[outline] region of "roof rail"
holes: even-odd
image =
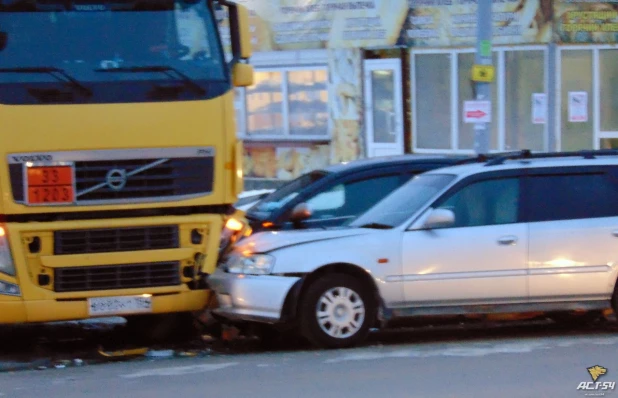
[[[516,156],[520,155],[523,151],[512,151],[510,152],[491,153],[487,154],[479,154],[473,157],[466,158],[458,161],[454,164],[459,165],[473,163],[483,163],[487,162],[492,161],[499,157]]]
[[[599,156],[618,156],[618,150],[614,149],[585,150],[562,152],[545,152],[533,153],[527,149],[526,149],[512,153],[504,154],[499,154],[486,162],[485,166],[490,166],[501,165],[507,160],[530,159],[555,158],[568,157],[581,157],[585,159],[594,159]]]

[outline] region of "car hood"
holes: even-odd
[[[266,253],[274,250],[308,243],[323,240],[329,240],[368,234],[377,232],[376,230],[361,228],[333,228],[328,230],[321,229],[317,229],[289,231],[269,231],[259,232],[238,242],[236,246],[236,250],[241,251],[249,251],[255,253]]]

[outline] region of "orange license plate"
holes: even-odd
[[[27,172],[27,182],[28,204],[64,204],[73,203],[75,196],[73,170],[72,166],[35,166],[26,168]]]

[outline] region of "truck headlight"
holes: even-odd
[[[251,232],[250,226],[245,223],[234,218],[227,219],[227,221],[221,233],[220,244],[220,249],[226,249],[232,244],[239,240],[243,236],[249,236]]]
[[[228,272],[238,274],[261,275],[271,274],[276,259],[272,256],[264,254],[254,254],[249,256],[241,255],[230,257],[226,268]]]
[[[21,295],[20,291],[20,287],[17,285],[12,283],[1,281],[0,282],[0,295],[16,296],[20,296]]]
[[[6,228],[4,225],[0,225],[0,272],[8,275],[15,276],[15,268],[12,257],[9,245]]]

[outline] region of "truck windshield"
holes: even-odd
[[[224,93],[230,88],[229,73],[219,40],[219,34],[212,10],[204,0],[0,0],[0,31],[6,35],[6,45],[0,52],[0,102],[7,104],[28,104],[44,102],[67,102],[108,103],[208,99]],[[59,73],[47,73],[52,69]],[[108,70],[116,73],[100,73]]]

